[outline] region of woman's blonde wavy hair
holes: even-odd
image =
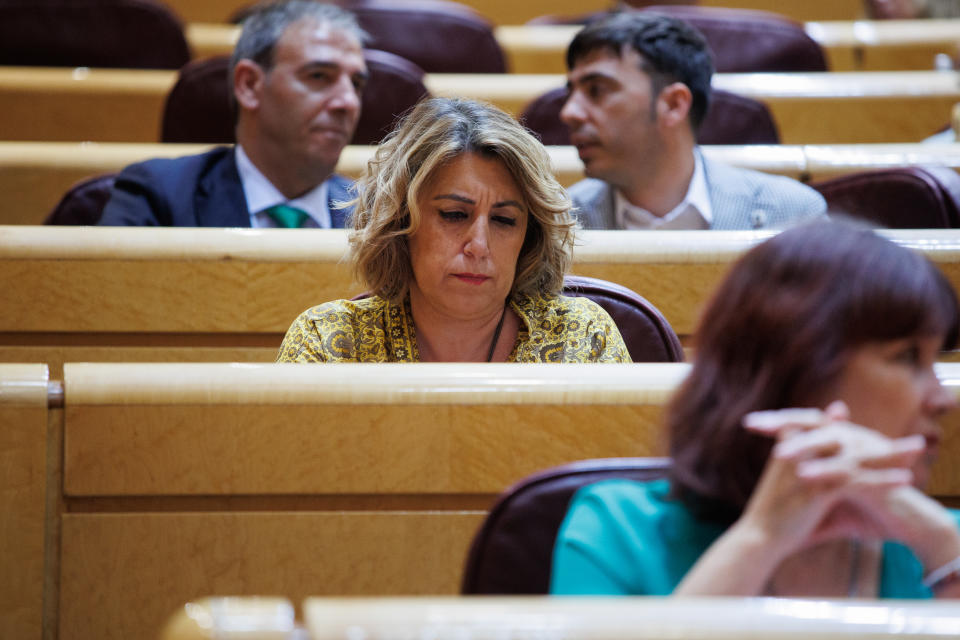
[[[357,197],[354,201],[353,227],[349,237],[355,274],[373,294],[392,301],[399,301],[406,295],[413,276],[408,239],[419,228],[421,213],[417,204],[419,191],[438,167],[465,153],[497,158],[503,163],[521,190],[528,215],[527,231],[518,259],[511,295],[556,295],[562,290],[564,275],[570,266],[576,223],[570,213],[571,201],[552,173],[548,154],[542,144],[511,116],[490,104],[455,98],[430,98],[416,105],[380,145],[357,184]]]

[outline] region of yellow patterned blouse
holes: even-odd
[[[408,299],[399,306],[375,296],[357,301],[337,300],[308,309],[295,320],[287,332],[277,358],[277,362],[419,362],[419,353]],[[508,362],[630,362],[630,357],[615,323],[601,307],[587,298],[558,296],[511,299],[510,305],[522,322]]]

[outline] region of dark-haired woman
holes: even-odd
[[[957,515],[922,493],[941,434],[936,420],[955,403],[933,370],[938,351],[955,345],[959,305],[950,284],[928,260],[867,230],[839,223],[824,223],[788,230],[748,252],[734,267],[703,314],[691,372],[670,403],[666,419],[673,465],[668,479],[647,483],[608,481],[585,488],[574,498],[555,548],[551,591],[564,594],[761,595],[828,597],[960,597],[960,530]]]

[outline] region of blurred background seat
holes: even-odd
[[[411,61],[428,73],[504,73],[506,69],[505,55],[495,37],[491,23],[468,6],[444,0],[339,0],[338,4],[355,14],[360,25],[369,35],[368,47],[393,53]],[[231,22],[240,23],[252,9],[252,5],[235,12],[230,18]]]
[[[762,102],[721,90],[714,90],[711,94],[711,103],[707,114],[698,132],[698,143],[716,145],[747,144],[780,144],[780,139],[776,125],[769,110]],[[567,89],[559,88],[542,95],[526,106],[520,117],[521,122],[540,137],[544,145],[570,145],[569,129],[559,118],[560,111],[567,97]]]
[[[716,71],[724,73],[753,72],[828,71],[826,58],[821,46],[808,35],[801,24],[777,14],[763,11],[680,5],[655,5],[636,9],[671,15],[689,22],[702,32],[713,53]],[[598,12],[573,17],[544,16],[533,20],[528,24],[586,24],[607,16],[611,12]]]
[[[960,228],[960,174],[950,168],[935,166],[909,166],[856,173],[812,184],[825,198],[831,213],[843,213],[868,220],[883,227],[904,229],[921,228]]]
[[[671,466],[667,458],[620,458],[584,460],[546,470],[525,478],[503,492],[474,538],[465,564],[461,593],[467,595],[498,594],[505,595],[548,594],[554,542],[570,501],[577,490],[592,483],[610,479],[628,479],[638,481],[649,481],[665,477]]]
[[[178,69],[190,60],[190,51],[183,32],[183,26],[175,15],[162,4],[148,0],[0,0],[0,65],[133,68],[152,69]]]
[[[161,141],[173,143],[233,143],[235,116],[230,96],[232,81],[229,77],[229,58],[222,56],[191,62],[182,69],[166,100],[162,121]],[[392,128],[397,118],[429,93],[423,83],[423,71],[409,61],[391,53],[366,49],[364,53],[370,74],[369,80],[363,95],[360,119],[351,144],[377,144]]]

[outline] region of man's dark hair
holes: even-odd
[[[274,61],[273,57],[276,44],[287,28],[293,24],[306,19],[329,25],[333,28],[344,31],[356,38],[362,44],[368,37],[359,26],[353,14],[335,5],[313,0],[284,0],[264,3],[255,7],[243,21],[241,34],[231,58],[230,71],[231,85],[233,72],[238,61],[242,59],[252,60],[268,72],[272,68]]]
[[[641,68],[650,75],[653,89],[652,100],[669,84],[680,81],[691,90],[692,102],[689,117],[693,130],[697,131],[707,112],[710,98],[710,84],[714,69],[712,55],[704,36],[694,27],[683,20],[653,12],[624,11],[616,13],[590,24],[576,34],[567,51],[566,62],[568,69],[573,69],[577,62],[598,49],[606,50],[619,58],[628,46],[643,57]]]

